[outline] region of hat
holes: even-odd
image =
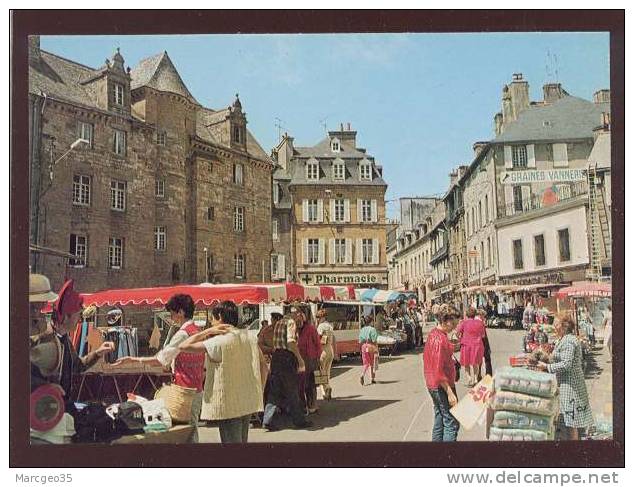
[[[96,313],[97,309],[97,307],[93,304],[84,309],[82,313],[82,318],[87,319],[91,317]]]
[[[57,319],[61,322],[65,316],[73,315],[82,309],[83,298],[78,293],[74,291],[74,282],[72,279],[65,282],[59,293],[59,297],[54,308],[57,315]]]
[[[53,333],[45,335],[33,343],[29,351],[30,362],[38,367],[43,377],[55,377],[60,370],[63,354],[63,348],[59,340]]]
[[[30,274],[29,279],[29,302],[45,302],[57,300],[58,295],[51,291],[51,287],[49,279],[45,276],[41,274]]]

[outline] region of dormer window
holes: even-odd
[[[319,163],[315,160],[311,160],[307,162],[306,169],[306,178],[309,180],[318,180],[319,178]]]
[[[371,164],[367,161],[365,161],[360,163],[359,167],[360,177],[361,180],[372,180],[372,171]]]
[[[243,140],[241,127],[237,126],[233,126],[232,133],[232,139],[234,143],[242,144]]]
[[[338,159],[333,162],[333,179],[336,180],[345,180],[345,162],[340,159]]]
[[[120,84],[116,83],[114,85],[114,92],[115,96],[114,101],[116,105],[124,106],[124,86]]]
[[[335,138],[331,140],[331,151],[334,152],[339,152],[341,151],[341,147],[340,142],[337,138]]]

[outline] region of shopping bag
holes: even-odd
[[[450,409],[451,414],[458,420],[462,427],[469,430],[474,426],[487,407],[489,400],[493,393],[493,380],[490,375],[486,375],[478,384],[468,391],[466,395],[462,397],[456,405]]]

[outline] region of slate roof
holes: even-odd
[[[193,103],[198,104],[187,88],[167,53],[165,51],[161,53],[147,58],[140,61],[138,65],[131,71],[131,89],[135,89],[140,87],[145,86],[164,92],[174,93],[183,96]]]
[[[202,107],[198,110],[197,117],[196,135],[201,139],[210,143],[230,147],[229,140],[219,140],[208,126],[215,124],[224,120],[229,116],[230,110],[228,109],[217,111],[207,108]],[[247,152],[256,157],[270,162],[270,158],[251,133],[247,128]]]
[[[57,99],[71,102],[77,104],[97,108],[96,102],[91,98],[89,91],[80,83],[90,78],[100,70],[88,67],[45,51],[41,51],[40,60],[29,67],[29,92],[40,96],[42,92]]]
[[[327,137],[314,146],[310,147],[295,147],[296,157],[335,158],[364,158],[373,159],[364,152],[354,148],[346,141],[341,141],[340,146],[342,150],[339,152],[332,152],[330,142],[331,141],[330,137]]]
[[[610,168],[611,166],[611,137],[610,133],[600,133],[597,139],[588,158],[589,162],[597,163],[597,169]]]
[[[345,180],[333,180],[332,161],[326,160],[319,160],[320,166],[320,176],[319,180],[308,180],[306,177],[306,170],[304,161],[295,161],[291,170],[292,178],[291,185],[301,184],[320,185],[345,185],[368,186],[387,186],[387,184],[377,172],[375,164],[372,164],[372,180],[361,180],[359,176],[359,170],[358,159],[348,160],[344,159],[340,154],[337,156],[344,160],[346,168],[346,175]]]
[[[564,140],[587,138],[593,137],[593,129],[601,123],[601,113],[610,111],[609,103],[595,103],[573,96],[565,96],[552,104],[531,106],[521,113],[516,121],[510,123],[505,127],[504,132],[494,139],[493,143],[528,141]]]

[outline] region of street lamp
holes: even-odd
[[[52,182],[53,178],[53,169],[55,165],[67,156],[71,152],[82,144],[89,144],[88,140],[82,138],[78,138],[70,145],[69,149],[56,160],[49,166],[49,177]]]
[[[205,255],[205,267],[206,271],[205,276],[205,282],[208,282],[209,278],[209,267],[208,252],[208,248],[206,247],[204,247],[203,251]]]

